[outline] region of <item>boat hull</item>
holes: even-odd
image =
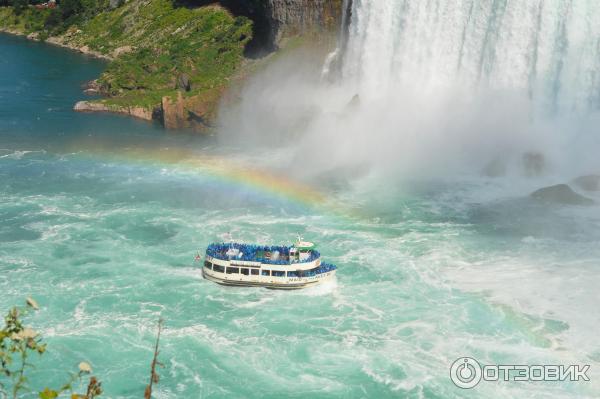
[[[294,290],[306,288],[324,283],[324,282],[333,280],[335,277],[335,270],[309,279],[298,278],[297,281],[290,281],[286,278],[281,280],[287,280],[282,282],[272,281],[254,281],[236,278],[219,277],[212,273],[210,274],[203,269],[203,277],[208,280],[225,286],[250,287],[262,287],[270,289],[283,290]]]

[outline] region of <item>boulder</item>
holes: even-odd
[[[587,175],[576,178],[572,183],[584,190],[589,191],[600,191],[600,175]]]
[[[128,46],[123,46],[119,47],[114,50],[113,49],[112,56],[114,58],[116,58],[124,54],[126,54],[131,52],[135,49],[131,46],[127,45]]]
[[[98,102],[80,101],[75,104],[75,105],[73,109],[78,112],[108,112],[110,111],[108,107],[104,104]]]
[[[123,5],[124,4],[124,0],[109,0],[109,8],[111,9],[115,9]]]
[[[85,94],[92,95],[96,95],[103,94],[103,89],[101,85],[98,81],[99,80],[91,80],[83,85],[83,91]]]
[[[590,205],[594,204],[594,201],[575,192],[566,184],[560,184],[542,188],[532,193],[531,197],[539,201],[550,203],[569,205]]]
[[[176,84],[176,89],[183,90],[187,92],[191,91],[191,83],[188,75],[184,73],[183,73],[178,76]]]
[[[537,177],[542,175],[545,171],[546,167],[546,163],[545,158],[543,154],[538,152],[528,152],[523,155],[523,165],[524,171],[526,176],[531,177]]]

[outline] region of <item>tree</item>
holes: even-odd
[[[83,5],[81,0],[62,0],[59,5],[60,7],[63,19],[66,20],[71,17],[81,13],[84,9]]]
[[[22,13],[28,6],[28,0],[14,0],[12,1],[15,14],[18,15],[22,14]]]
[[[50,30],[57,27],[61,25],[63,21],[62,19],[62,15],[61,11],[55,8],[56,9],[51,9],[44,22],[44,25],[46,29]]]

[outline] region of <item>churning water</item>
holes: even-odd
[[[598,205],[584,207],[538,204],[527,195],[541,186],[570,180],[578,173],[596,173],[598,141],[591,127],[598,99],[598,7],[594,2],[494,1],[361,1],[355,1],[340,81],[329,84],[286,59],[247,85],[250,102],[242,102],[224,132],[222,142],[183,135],[165,137],[156,126],[115,116],[74,114],[69,109],[81,97],[79,85],[102,69],[101,63],[63,50],[0,35],[0,305],[3,310],[31,295],[43,306],[28,321],[45,335],[50,347],[32,376],[32,386],[58,385],[81,359],[91,363],[109,398],[140,398],[148,377],[156,320],[162,316],[166,325],[161,345],[162,375],[155,397],[366,397],[459,398],[466,394],[449,380],[449,367],[456,358],[469,355],[487,364],[591,364],[590,382],[483,382],[469,394],[474,397],[596,397],[600,388],[600,347],[597,341],[600,273],[600,214]],[[265,243],[290,241],[297,232],[318,244],[323,256],[340,267],[336,284],[298,292],[224,288],[203,280],[193,255],[228,230],[239,240]],[[539,177],[528,177],[520,162],[528,150],[544,154],[545,166]],[[488,161],[506,161],[505,175],[492,179],[479,173]],[[238,149],[243,137],[268,137],[267,144]],[[599,194],[584,193],[600,202]]]

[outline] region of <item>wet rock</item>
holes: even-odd
[[[523,155],[523,165],[524,171],[526,176],[531,177],[537,177],[542,175],[545,171],[546,167],[546,163],[545,158],[543,154],[538,152],[528,152]]]
[[[74,111],[81,112],[110,112],[109,108],[105,105],[101,103],[92,102],[86,101],[80,101],[75,104],[75,105],[73,109]]]
[[[92,95],[96,95],[103,94],[102,86],[100,84],[97,80],[92,80],[83,85],[83,91],[85,94]]]
[[[587,175],[576,178],[572,183],[584,190],[589,191],[600,191],[600,175]]]
[[[145,107],[108,105],[101,102],[89,101],[80,101],[75,104],[73,110],[79,112],[108,112],[129,115],[141,119],[150,121],[153,120],[155,113],[155,109],[143,108]]]
[[[560,184],[542,188],[532,193],[531,197],[539,201],[558,204],[569,205],[590,205],[594,204],[594,201],[575,192],[567,184]]]

